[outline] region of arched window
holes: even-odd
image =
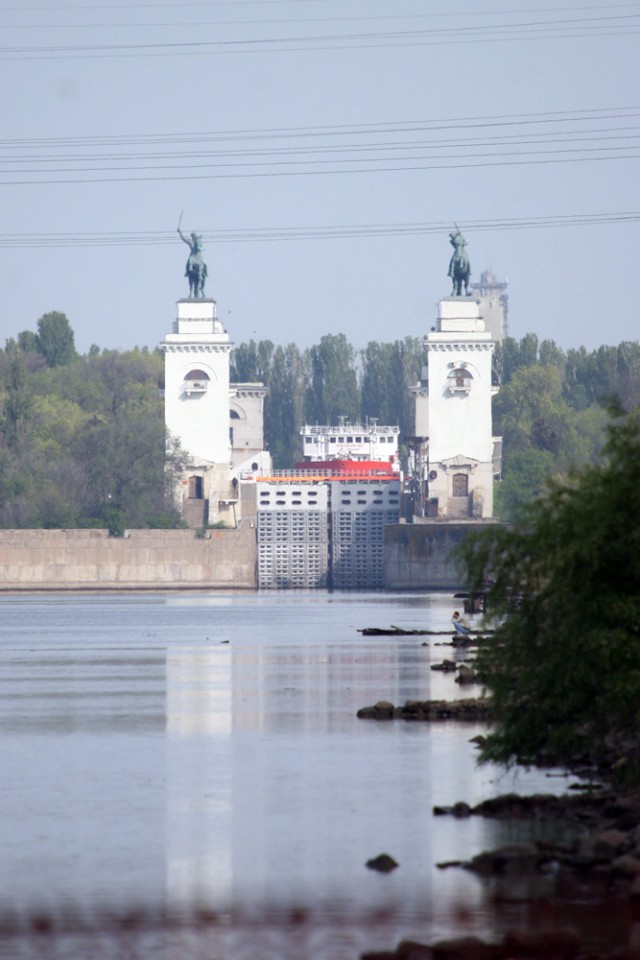
[[[187,394],[197,394],[206,392],[208,387],[208,383],[210,379],[209,375],[202,369],[192,369],[186,374],[183,385],[184,389]]]
[[[468,475],[463,473],[457,473],[452,476],[452,497],[468,497]]]

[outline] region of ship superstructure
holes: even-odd
[[[301,431],[304,462],[318,462],[336,460],[359,462],[368,461],[392,464],[393,473],[400,471],[399,451],[399,426],[379,425],[376,419],[368,419],[365,424],[352,423],[340,417],[338,425],[304,425]]]

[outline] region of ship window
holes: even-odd
[[[347,436],[346,441],[346,442],[350,444],[353,443],[353,437],[351,436]]]
[[[356,436],[355,441],[357,443],[362,443],[363,439],[361,436]]]

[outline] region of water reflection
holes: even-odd
[[[166,728],[167,732],[166,748],[167,764],[165,838],[167,862],[167,895],[170,902],[188,908],[195,903],[215,903],[227,898],[232,885],[232,788],[231,765],[232,701],[233,682],[231,649],[227,646],[219,646],[212,650],[190,647],[169,650],[167,654]]]
[[[357,633],[362,626],[391,624],[447,629],[453,605],[448,596],[228,595],[224,596],[0,599],[0,752],[4,784],[0,796],[0,886],[20,904],[61,901],[194,905],[308,904],[361,911],[395,903],[406,920],[405,935],[425,936],[415,919],[427,909],[439,936],[451,932],[452,916],[461,898],[470,910],[482,910],[482,891],[476,879],[458,871],[438,872],[436,862],[467,857],[500,842],[501,825],[479,820],[434,820],[431,807],[463,799],[471,803],[515,787],[494,768],[477,769],[470,739],[481,728],[452,724],[366,723],[355,718],[358,707],[384,697],[399,703],[406,699],[465,695],[451,677],[431,672],[430,665],[448,652],[415,638],[367,638]],[[401,865],[390,877],[367,871],[364,862],[384,850]],[[549,789],[549,783],[534,777],[514,785],[522,789]]]

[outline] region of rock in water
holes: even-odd
[[[366,866],[370,869],[385,873],[389,873],[399,866],[398,864],[389,854],[383,853],[366,862]]]

